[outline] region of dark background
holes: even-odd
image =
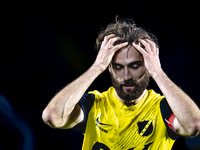
[[[104,28],[110,23],[114,22],[116,14],[121,18],[129,18],[134,19],[135,23],[140,26],[156,35],[159,41],[160,47],[160,57],[163,70],[167,73],[169,77],[189,95],[200,107],[199,92],[199,49],[199,17],[198,4],[192,3],[170,3],[169,1],[160,3],[147,3],[144,1],[134,2],[116,2],[110,5],[97,0],[94,4],[82,2],[73,2],[62,4],[55,3],[49,4],[36,4],[33,2],[26,4],[19,4],[5,5],[5,11],[3,11],[1,19],[2,43],[0,53],[0,91],[9,101],[29,125],[34,134],[34,144],[36,150],[43,149],[81,149],[83,135],[78,131],[52,129],[43,123],[41,116],[43,110],[54,95],[65,86],[76,78],[89,68],[94,61],[97,54],[95,50],[95,41],[100,29]],[[109,73],[106,71],[100,75],[90,87],[89,90],[96,90],[103,91],[108,89],[111,85]],[[177,149],[184,145],[185,150],[187,150],[184,138],[179,138],[172,149]],[[155,91],[160,92],[153,79],[149,88],[153,88]],[[11,138],[10,143],[15,140]]]

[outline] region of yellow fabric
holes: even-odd
[[[133,106],[128,107],[121,102],[117,97],[115,93],[115,90],[112,86],[108,91],[101,93],[97,91],[88,92],[95,94],[95,100],[93,105],[88,116],[88,119],[86,127],[82,150],[94,150],[96,145],[100,142],[101,148],[99,149],[122,150],[146,150],[144,149],[153,150],[170,150],[175,140],[172,140],[167,133],[167,129],[163,121],[160,109],[160,101],[165,97],[156,93],[152,90],[147,90],[144,96],[140,102]]]

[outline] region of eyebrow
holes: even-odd
[[[135,61],[130,63],[129,62],[128,66],[136,64],[140,64],[144,62],[142,61]],[[118,65],[123,66],[123,65],[118,63],[112,62],[112,65]]]

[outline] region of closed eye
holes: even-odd
[[[129,64],[128,63],[128,68],[134,69],[138,69],[139,67],[143,65],[143,61],[137,61],[133,62]],[[114,63],[112,63],[112,65],[113,69],[118,70],[120,70],[124,68],[124,66],[120,64]]]
[[[128,65],[130,68],[137,69],[141,66],[142,66],[143,62],[142,61],[139,61],[131,63]]]
[[[133,69],[136,69],[140,66],[137,64],[135,64],[131,66]]]
[[[123,66],[119,64],[113,63],[112,65],[113,69],[120,70],[124,67]]]

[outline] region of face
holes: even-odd
[[[111,66],[109,66],[109,70],[111,74],[111,78],[113,86],[117,92],[118,96],[124,100],[128,101],[136,99],[140,96],[147,87],[149,83],[149,75],[145,68],[144,61],[142,56],[133,46],[129,46],[119,51],[114,55],[113,60]]]

